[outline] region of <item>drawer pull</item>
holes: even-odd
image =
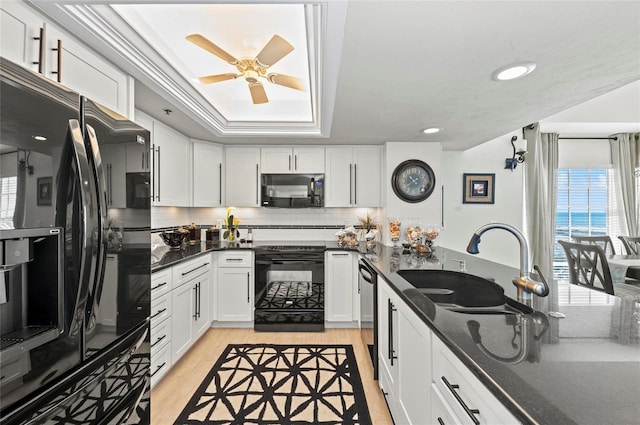
[[[151,288],[151,291],[153,291],[165,285],[167,285],[168,282],[165,282],[161,283]]]
[[[181,273],[182,276],[184,276],[197,270],[210,264],[207,262],[186,272]]]
[[[449,390],[454,396],[458,402],[463,408],[475,425],[479,425],[480,423],[478,419],[477,419],[475,415],[479,415],[480,411],[477,409],[470,409],[455,389],[459,389],[459,385],[452,384],[447,380],[445,376],[440,377]]]
[[[166,309],[168,308],[164,308],[162,309],[157,311],[157,313],[156,313],[150,317],[152,319],[158,316],[168,310]]]
[[[155,371],[149,375],[152,377],[166,365],[166,362],[163,362],[161,365],[157,366]]]
[[[242,261],[245,259],[241,258],[229,258],[225,259],[225,261]]]
[[[437,420],[439,425],[446,425],[444,421],[443,421],[441,417],[438,417]]]
[[[155,346],[164,339],[166,338],[166,335],[161,336],[163,337],[157,338],[157,339],[153,344],[152,342],[151,347],[154,347]]]

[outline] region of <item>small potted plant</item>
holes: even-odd
[[[233,213],[234,207],[230,207],[227,209],[226,228],[223,234],[223,238],[229,241],[235,241],[236,237],[239,237],[240,235],[238,228],[240,221],[238,218],[234,217]]]

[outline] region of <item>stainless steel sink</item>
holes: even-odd
[[[422,294],[441,307],[451,311],[468,314],[511,314],[530,313],[534,310],[504,295],[504,289],[494,282],[480,277],[460,272],[443,270],[398,270],[398,274]]]

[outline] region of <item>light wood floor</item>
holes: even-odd
[[[210,330],[192,347],[154,388],[151,394],[151,425],[169,425],[173,423],[199,385],[204,379],[224,349],[228,344],[259,343],[290,344],[349,344],[353,345],[373,425],[385,425],[392,424],[384,399],[379,389],[377,381],[373,380],[371,363],[369,355],[361,341],[358,329],[328,329],[323,332],[277,333],[256,332],[252,329],[217,329]]]

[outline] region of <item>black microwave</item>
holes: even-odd
[[[294,208],[324,207],[324,174],[261,174],[261,198],[263,207]]]

